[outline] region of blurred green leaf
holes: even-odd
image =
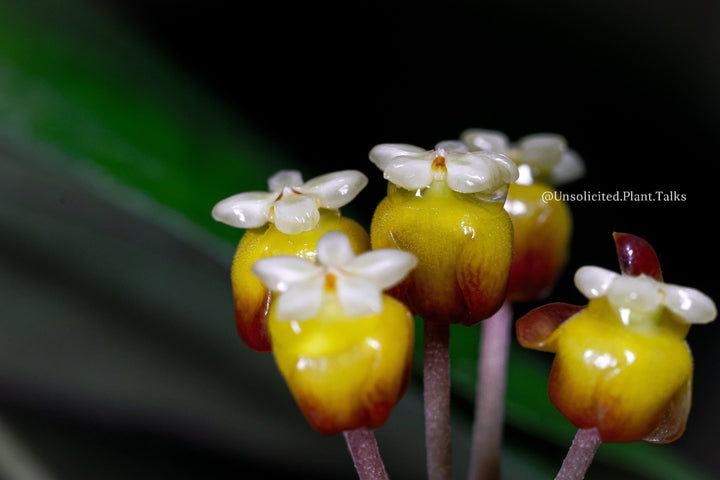
[[[272,364],[271,357],[246,351],[235,336],[227,277],[233,246],[241,232],[213,222],[208,214],[216,201],[239,191],[264,189],[266,178],[276,170],[294,165],[270,141],[236,116],[125,27],[78,0],[56,2],[35,0],[0,3],[0,126],[2,262],[3,328],[0,368],[6,406],[56,410],[73,419],[89,418],[139,431],[145,428],[235,451],[245,451],[248,461],[276,466],[278,456],[289,466],[305,464],[315,479],[339,470],[352,473],[339,440],[319,438],[303,423]],[[530,352],[512,348],[507,403],[507,424],[527,435],[522,442],[510,436],[503,452],[504,469],[511,478],[548,478],[559,465],[526,441],[548,442],[562,452],[575,432],[550,404],[546,393],[547,363]],[[415,478],[422,473],[422,410],[419,391],[413,388],[378,437],[395,478]],[[674,452],[644,444],[602,446],[597,460],[614,479],[621,472],[657,479],[706,478]],[[456,327],[452,335],[454,393],[469,404],[473,400],[479,329]],[[469,416],[459,409],[455,460],[461,472],[466,462]],[[43,444],[31,422],[16,419],[37,443]],[[306,461],[322,450],[322,462]],[[78,441],[79,448],[88,449],[88,441]]]

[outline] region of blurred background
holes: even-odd
[[[229,278],[233,249],[243,232],[211,221],[209,213],[215,202],[239,191],[266,190],[266,178],[280,168],[298,168],[306,179],[335,169],[358,168],[370,178],[370,185],[342,212],[367,226],[386,186],[379,171],[367,160],[367,152],[377,143],[402,142],[429,148],[469,127],[502,130],[513,139],[535,132],[560,132],[587,163],[586,178],[561,188],[565,193],[676,192],[676,200],[649,202],[572,202],[575,227],[569,266],[547,301],[585,302],[572,283],[573,272],[585,263],[616,269],[612,231],[635,233],[653,243],[668,282],[696,287],[719,301],[715,203],[720,117],[720,34],[716,27],[720,5],[697,0],[552,2],[506,1],[384,2],[307,4],[116,0],[0,0],[0,478],[58,479],[203,478],[356,478],[341,437],[323,438],[306,425],[268,354],[251,353],[235,334]],[[720,323],[694,327],[687,338],[696,359],[693,407],[685,436],[671,445],[603,445],[587,479],[717,478],[720,462],[715,452],[720,386],[714,367]],[[503,465],[507,478],[553,478],[575,431],[547,400],[546,381],[552,356],[512,347]],[[424,478],[421,386],[417,377],[377,438],[392,479]],[[463,477],[467,464],[478,329],[453,329],[454,444],[457,479]],[[518,315],[539,304],[515,306]]]

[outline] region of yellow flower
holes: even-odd
[[[572,227],[571,213],[566,203],[560,200],[554,187],[575,180],[584,174],[584,167],[578,155],[573,151],[568,149],[564,137],[552,134],[534,134],[521,138],[516,145],[510,145],[506,136],[500,132],[490,130],[470,129],[461,133],[461,138],[471,150],[500,152],[505,154],[517,164],[519,173],[518,180],[510,186],[505,206],[512,220],[514,232],[513,247],[513,260],[509,280],[507,296],[510,302],[522,302],[542,299],[551,291],[567,261]]]
[[[518,340],[524,347],[556,353],[549,381],[549,396],[556,408],[578,428],[597,428],[603,442],[628,442],[643,440],[658,443],[668,443],[680,437],[684,431],[691,404],[692,360],[690,349],[684,339],[692,323],[708,323],[716,317],[716,307],[711,299],[695,289],[663,283],[655,254],[647,242],[629,234],[616,234],[616,240],[623,276],[598,267],[582,267],[575,275],[576,286],[590,300],[586,308],[563,304],[552,304],[533,310],[516,323]]]
[[[494,313],[504,302],[512,252],[512,224],[503,206],[508,184],[518,178],[515,163],[503,155],[484,152],[469,153],[442,148],[426,151],[414,146],[402,144],[381,144],[372,149],[369,157],[383,172],[389,182],[387,195],[376,208],[371,225],[371,243],[374,248],[396,248],[413,253],[419,260],[418,266],[403,283],[393,290],[393,295],[407,303],[413,312],[429,322],[474,324]]]
[[[394,406],[403,395],[409,382],[414,336],[413,318],[408,309],[396,300],[380,292],[399,282],[416,263],[416,259],[408,253],[395,250],[374,250],[356,257],[347,237],[339,232],[328,232],[318,240],[315,262],[293,256],[268,257],[255,263],[251,269],[269,289],[278,293],[271,302],[268,323],[275,360],[300,408],[311,425],[321,433],[329,435],[359,428],[378,428],[384,424]]]
[[[267,330],[267,315],[271,294],[251,272],[251,267],[258,259],[278,255],[294,255],[310,259],[314,259],[316,242],[324,233],[334,230],[344,232],[350,239],[353,250],[358,254],[370,248],[369,236],[359,224],[352,220],[341,216],[338,209],[354,198],[367,183],[367,179],[361,172],[349,170],[323,175],[304,183],[298,171],[286,170],[277,173],[269,179],[270,192],[248,192],[235,195],[218,203],[213,210],[213,218],[229,225],[247,229],[236,250],[231,269],[231,277],[237,330],[242,340],[252,349],[261,352],[270,351],[271,347]]]

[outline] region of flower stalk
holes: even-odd
[[[344,437],[351,455],[360,480],[387,480],[388,478],[379,450],[375,435],[373,431],[365,428],[360,428],[353,430],[343,432]]]
[[[579,429],[564,460],[560,470],[554,480],[579,480],[583,479],[598,449],[602,442],[596,427],[587,429]]]
[[[478,378],[476,384],[476,399],[473,423],[469,480],[496,480],[500,478],[500,455],[503,425],[505,396],[507,381],[507,367],[511,337],[513,312],[511,303],[506,301],[499,311],[482,323],[482,334],[479,347]]]
[[[436,324],[425,321],[424,326],[424,396],[428,480],[448,480],[452,478],[452,456],[450,418],[450,366],[449,345],[450,331],[449,324]]]

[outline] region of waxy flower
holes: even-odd
[[[301,410],[311,425],[320,432],[328,435],[359,428],[378,428],[386,422],[392,408],[403,395],[409,382],[414,336],[413,318],[406,306],[381,292],[400,281],[416,264],[416,258],[409,253],[391,249],[368,251],[356,257],[348,238],[340,232],[328,232],[319,239],[314,262],[297,256],[277,256],[258,260],[251,269],[267,288],[277,293],[270,305],[268,324],[275,360]]]
[[[418,267],[392,293],[408,304],[414,313],[431,322],[474,324],[493,314],[504,302],[512,251],[512,225],[503,205],[508,185],[517,179],[517,167],[507,156],[490,152],[460,152],[456,145],[441,145],[435,150],[426,151],[418,147],[404,144],[381,144],[370,150],[370,160],[384,172],[384,176],[389,182],[387,195],[376,208],[371,225],[371,242],[374,248],[396,248],[413,253],[419,260]]]
[[[522,138],[512,146],[505,135],[500,132],[490,130],[470,129],[461,134],[461,138],[471,150],[494,151],[506,154],[518,165],[519,176],[517,181],[510,186],[505,206],[513,222],[514,234],[514,252],[508,287],[508,300],[512,302],[532,301],[544,298],[553,287],[567,262],[572,226],[572,220],[570,210],[566,203],[558,199],[554,187],[580,178],[584,173],[584,167],[578,155],[567,148],[565,139],[559,135],[549,134],[534,134]]]
[[[237,329],[240,336],[249,347],[257,351],[266,352],[271,350],[266,323],[271,294],[265,287],[250,271],[252,265],[260,258],[277,255],[294,255],[311,259],[315,257],[315,246],[319,238],[325,233],[332,230],[341,231],[349,237],[354,251],[359,253],[370,249],[369,236],[359,224],[352,220],[341,216],[338,209],[352,200],[367,183],[367,179],[360,171],[348,170],[322,175],[304,183],[299,172],[292,170],[283,170],[272,176],[268,181],[270,192],[248,192],[234,195],[218,203],[211,212],[214,219],[235,227],[247,229],[237,247],[232,266],[231,275]]]
[[[576,287],[590,300],[586,307],[563,304],[551,304],[534,310],[517,321],[517,338],[524,347],[556,353],[549,381],[549,396],[556,408],[577,427],[582,429],[597,428],[602,442],[629,442],[641,440],[657,443],[668,443],[680,437],[684,431],[691,404],[692,360],[690,349],[684,339],[691,324],[708,323],[716,317],[716,307],[711,299],[696,289],[663,283],[656,255],[648,243],[638,237],[627,234],[616,234],[615,239],[623,275],[597,267],[589,266],[580,268],[575,275]]]

